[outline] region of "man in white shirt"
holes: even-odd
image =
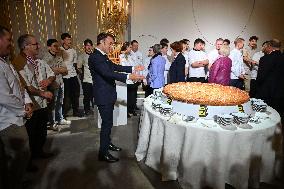
[[[230,40],[228,39],[224,39],[223,42],[224,45],[226,45],[230,46]]]
[[[211,50],[208,54],[208,58],[209,62],[208,68],[210,69],[211,65],[216,61],[219,56],[219,53],[218,52],[223,43],[223,39],[222,38],[218,38],[215,43],[215,49]]]
[[[62,47],[61,48],[63,51],[63,59],[68,71],[67,75],[63,76],[64,86],[64,100],[63,107],[64,117],[67,117],[67,114],[70,109],[71,105],[72,105],[73,112],[73,116],[80,117],[84,116],[83,115],[79,110],[79,104],[80,90],[80,86],[79,81],[77,77],[77,55],[76,50],[72,48],[72,42],[71,35],[67,33],[63,33],[61,36],[62,43]]]
[[[163,38],[160,40],[160,44],[164,43],[168,45],[169,47],[169,43],[170,43],[168,39],[167,38]],[[167,54],[170,58],[171,56],[170,61],[171,63],[173,61],[173,57],[171,49],[168,49]]]
[[[208,64],[209,63],[208,58],[206,54],[203,50],[203,47],[205,43],[202,39],[199,38],[194,41],[194,48],[189,53],[189,66],[190,64],[189,73],[189,81],[192,82],[205,82],[205,68]]]
[[[244,45],[244,39],[242,38],[238,38],[234,41],[235,47],[230,53],[229,57],[232,61],[231,74],[230,86],[233,86],[243,90],[244,88],[244,76],[245,72],[244,67],[243,56],[241,50],[243,49]]]
[[[189,53],[188,49],[189,47],[187,43],[187,39],[184,39],[179,42],[182,44],[182,54],[184,57],[186,61],[185,66],[185,80],[187,80],[189,68]]]
[[[139,50],[139,44],[137,40],[132,40],[131,43],[132,50],[131,51],[131,56],[133,60],[133,62],[134,64],[130,66],[134,66],[143,65],[143,56],[141,52]],[[135,90],[135,109],[138,110],[137,105],[137,97],[138,87],[141,83],[142,82],[137,82],[133,85],[135,85],[133,90]],[[133,114],[134,115],[136,115],[135,111]]]
[[[48,39],[47,42],[48,51],[44,54],[43,59],[50,67],[54,73],[56,77],[56,80],[50,85],[49,89],[53,94],[53,100],[48,103],[49,119],[50,125],[49,129],[56,131],[58,131],[61,129],[57,126],[59,125],[63,125],[72,123],[71,122],[71,121],[64,119],[63,116],[62,108],[63,104],[63,92],[64,90],[63,75],[66,75],[68,72],[66,67],[63,63],[63,59],[61,50],[60,50],[58,41],[55,39]]]
[[[245,77],[244,81],[245,89],[248,93],[250,90],[250,83],[251,77],[250,79],[252,69],[254,64],[256,64],[256,62],[252,60],[252,58],[257,49],[257,45],[258,37],[256,36],[251,36],[249,39],[249,43],[247,47],[243,49],[243,57],[244,63]]]
[[[83,97],[84,110],[86,115],[94,114],[93,113],[93,111],[91,111],[90,106],[91,103],[93,107],[94,102],[93,101],[93,83],[91,74],[89,68],[88,61],[89,57],[93,50],[93,43],[90,39],[86,39],[84,42],[84,50],[85,52],[78,57],[78,61],[77,65],[78,69],[80,69],[83,76],[83,80],[82,84],[84,99]],[[83,70],[82,68],[83,66]]]
[[[190,52],[191,48],[190,50],[190,40],[186,39],[183,39],[184,42],[186,42],[186,51],[189,52]]]
[[[143,77],[144,75],[145,79],[143,79],[142,87],[145,92],[145,98],[149,96],[150,94],[151,96],[151,91],[152,93],[149,83],[147,83],[147,79],[146,78],[149,72],[148,73],[148,68],[150,64],[150,62],[152,58],[154,55],[153,46],[151,46],[150,48],[149,46],[148,54],[144,60],[144,61],[143,65],[145,69],[143,71]]]
[[[261,51],[255,53],[252,58],[252,62],[251,75],[250,85],[250,89],[249,93],[251,98],[255,98],[256,92],[256,88],[257,86],[256,81],[258,69],[260,58],[264,56],[266,54],[268,54],[267,49],[267,45],[269,41],[265,41],[262,45],[262,47]]]
[[[43,147],[45,143],[47,135],[47,124],[48,120],[47,101],[51,101],[54,95],[46,89],[52,84],[55,79],[54,73],[46,62],[37,58],[39,51],[39,45],[35,36],[28,34],[23,34],[18,39],[18,45],[21,52],[18,57],[13,60],[13,64],[24,81],[26,89],[27,89],[32,99],[33,103],[33,109],[34,111],[32,117],[27,121],[25,125],[29,136],[30,150],[31,148],[32,158],[47,158],[52,156],[54,154],[44,152]],[[22,56],[24,61],[22,62],[19,61]]]
[[[6,57],[9,56],[11,47],[11,35],[7,28],[0,26],[0,97],[1,95],[0,102],[0,188],[22,188],[22,179],[28,164],[30,154],[29,149],[28,137],[26,129],[24,126],[25,118],[30,118],[32,115],[32,102],[23,86],[21,85],[19,76],[11,64],[6,61]]]
[[[168,44],[164,43],[161,43],[161,49],[162,57],[164,57],[166,61],[164,74],[165,80],[165,84],[169,83],[168,82],[168,74],[171,64],[170,60],[170,56],[167,54],[168,50]]]
[[[131,51],[131,55],[134,61],[134,64],[137,64],[132,66],[141,65],[143,64],[143,58],[142,54],[139,50],[139,44],[136,40],[132,40],[131,43],[132,50]]]

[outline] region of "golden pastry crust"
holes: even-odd
[[[249,97],[248,93],[244,91],[234,87],[221,85],[212,83],[189,82],[178,82],[180,83],[175,83],[164,86],[163,93],[166,94],[171,99],[180,101],[193,104],[209,105],[216,106],[226,106],[239,105],[249,101]]]

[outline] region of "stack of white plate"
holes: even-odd
[[[233,123],[234,117],[232,115],[228,114],[224,114],[222,115],[218,115],[214,116],[214,118],[215,122],[216,122],[221,125],[225,126],[229,125]]]
[[[153,110],[158,111],[160,111],[161,105],[164,103],[162,101],[157,99],[158,100],[153,100],[152,102],[152,106]]]
[[[167,117],[172,115],[173,113],[173,107],[171,105],[167,104],[161,104],[160,110],[159,110],[162,115]]]
[[[254,111],[261,112],[266,112],[267,108],[267,104],[262,100],[260,99],[251,99],[252,108]]]
[[[250,116],[248,114],[239,112],[237,113],[232,113],[233,119],[234,117],[233,121],[234,123],[239,125],[242,124],[247,124],[249,122],[250,118]]]

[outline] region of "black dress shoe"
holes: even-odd
[[[46,159],[50,158],[54,156],[54,153],[40,152],[42,153],[34,154],[33,153],[32,158],[35,159]]]
[[[37,166],[36,166],[30,162],[27,167],[26,170],[27,172],[34,173],[38,171],[39,170]]]
[[[118,147],[111,143],[109,146],[109,150],[114,151],[121,151],[123,150],[119,147]]]
[[[79,111],[78,112],[74,112],[73,115],[75,117],[84,117],[84,113]]]
[[[100,161],[105,161],[109,163],[113,163],[119,161],[119,159],[113,156],[109,153],[105,154],[99,154],[98,159]]]

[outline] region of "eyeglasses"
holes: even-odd
[[[39,46],[39,43],[33,43],[35,44],[30,44],[28,45]]]

